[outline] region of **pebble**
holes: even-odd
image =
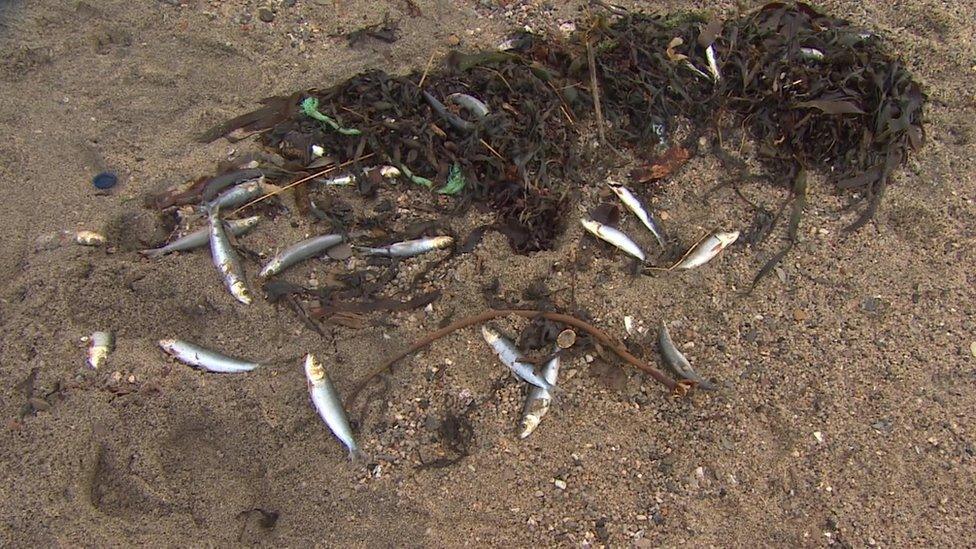
[[[275,17],[274,13],[271,9],[266,7],[258,8],[258,17],[262,22],[269,23],[274,21]]]
[[[554,485],[560,490],[566,490],[567,486],[567,483],[563,480],[559,479],[555,479],[554,481]]]
[[[446,39],[446,44],[451,47],[454,47],[459,45],[461,41],[459,37],[455,34],[450,34]]]
[[[816,431],[812,434],[818,443],[823,443],[824,439],[823,435],[820,431]]]
[[[808,318],[808,314],[805,310],[801,309],[795,309],[793,312],[793,316],[796,321],[801,322]]]
[[[970,343],[970,351],[973,357],[976,358],[976,341],[974,341]]]

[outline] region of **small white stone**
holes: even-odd
[[[823,443],[824,438],[822,433],[820,431],[816,431],[812,434],[818,443]]]
[[[560,490],[565,490],[567,487],[567,483],[564,481],[560,479],[555,479],[554,481],[554,485]]]

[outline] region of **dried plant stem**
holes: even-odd
[[[426,336],[395,355],[373,370],[357,383],[346,402],[346,407],[349,408],[363,389],[376,377],[390,370],[395,363],[411,354],[456,331],[470,326],[480,324],[496,318],[508,316],[519,316],[530,319],[539,317],[573,326],[591,335],[601,344],[611,350],[626,362],[648,374],[675,394],[685,394],[687,385],[676,382],[664,373],[637,358],[600,329],[582,320],[567,314],[534,310],[514,310],[490,310],[457,321]]]

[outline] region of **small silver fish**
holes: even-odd
[[[739,236],[739,231],[734,231],[730,232],[717,232],[710,235],[701,241],[686,253],[684,257],[676,263],[669,269],[691,269],[703,265],[715,257],[722,251],[731,244],[736,241]]]
[[[821,61],[825,59],[825,54],[820,50],[814,48],[804,47],[799,48],[799,54],[801,58],[814,61]]]
[[[433,110],[447,122],[459,130],[466,132],[473,131],[477,126],[470,122],[461,118],[446,108],[447,107],[435,97],[426,91],[422,91],[422,95]]]
[[[319,254],[328,249],[342,242],[344,238],[341,234],[329,234],[315,237],[301,241],[281,251],[268,262],[259,273],[259,277],[266,278],[278,274],[290,266]]]
[[[209,211],[209,235],[213,262],[219,271],[226,286],[235,299],[244,304],[250,304],[252,300],[245,281],[244,272],[236,253],[230,243],[226,234],[223,221],[219,216],[219,207],[215,207]]]
[[[523,439],[529,436],[536,428],[549,410],[552,400],[552,395],[544,388],[532,386],[527,396],[520,425],[519,437]],[[545,380],[554,385],[557,381],[560,364],[560,359],[558,354],[544,365],[540,373]]]
[[[149,258],[157,258],[170,253],[181,251],[188,251],[208,244],[209,240],[209,228],[205,227],[190,233],[183,237],[176,240],[171,243],[159,248],[139,251],[141,254]],[[228,230],[235,236],[239,236],[244,234],[255,226],[261,220],[260,216],[253,216],[248,218],[225,221]]]
[[[355,246],[355,248],[365,253],[373,255],[380,255],[390,257],[410,257],[422,254],[434,250],[447,248],[453,244],[453,238],[449,236],[438,236],[413,240],[409,240],[393,244],[383,247],[369,247]]]
[[[85,231],[80,231],[74,234],[74,239],[77,244],[88,246],[103,246],[107,241],[105,236],[97,232],[84,230]]]
[[[338,393],[327,374],[322,364],[312,354],[308,354],[305,359],[304,366],[310,397],[313,404],[320,416],[336,437],[347,447],[351,461],[360,460],[366,457],[357,445],[350,424]]]
[[[552,394],[556,389],[555,385],[534,371],[533,364],[522,362],[523,356],[513,342],[501,334],[494,328],[485,324],[482,328],[482,334],[485,340],[492,348],[502,363],[506,366],[521,379]]]
[[[215,208],[226,209],[234,208],[247,203],[269,192],[269,187],[274,188],[273,186],[266,184],[264,176],[238,185],[224,192],[211,201],[204,204],[204,209],[211,209]]]
[[[330,178],[315,178],[314,182],[329,186],[341,186],[352,185],[356,180],[356,176],[352,174],[344,174],[339,176]],[[402,173],[399,169],[393,166],[384,165],[378,168],[381,177],[388,179],[399,177]],[[365,174],[376,168],[364,168],[363,173]]]
[[[626,186],[608,179],[607,184],[618,197],[624,205],[634,213],[638,218],[652,233],[662,248],[665,247],[666,237],[663,230],[650,213],[643,206],[638,198]]]
[[[204,186],[201,196],[204,201],[210,201],[217,197],[220,193],[231,187],[250,181],[255,181],[264,175],[262,171],[254,168],[247,168],[234,171],[219,175],[210,179]]]
[[[251,371],[261,366],[261,364],[228,357],[217,352],[208,350],[188,342],[172,339],[162,339],[157,343],[165,352],[182,363],[214,373],[241,373]]]
[[[446,100],[451,103],[455,104],[464,108],[478,118],[485,118],[489,113],[489,109],[486,104],[471,95],[460,93],[454,93],[447,96]]]
[[[721,76],[716,57],[714,45],[709,45],[705,51],[706,57],[708,64],[708,69],[714,81],[717,82],[721,80]]]
[[[671,338],[666,324],[663,320],[660,327],[659,338],[660,350],[665,362],[681,379],[694,381],[699,389],[711,391],[718,389],[715,385],[703,378],[693,370],[689,362],[686,358],[678,349]]]
[[[91,335],[89,345],[87,356],[87,362],[92,369],[97,370],[104,364],[112,350],[114,345],[114,338],[112,332],[97,331]]]
[[[598,238],[613,245],[618,248],[641,261],[645,261],[645,255],[641,249],[625,234],[617,229],[603,224],[593,220],[584,218],[580,220],[584,228]]]

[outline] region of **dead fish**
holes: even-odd
[[[817,61],[821,61],[825,59],[824,53],[820,50],[814,48],[804,47],[799,48],[799,54],[801,58],[808,60]]]
[[[525,439],[535,430],[549,410],[552,400],[552,395],[545,389],[533,386],[528,393],[524,407],[520,427],[520,438]],[[558,353],[544,365],[540,373],[542,377],[552,385],[556,385],[560,364]]]
[[[250,304],[252,300],[244,278],[244,272],[236,253],[230,243],[226,234],[223,220],[219,216],[219,207],[215,207],[209,211],[209,236],[213,261],[230,293],[240,302],[244,304]]]
[[[101,246],[106,244],[107,240],[105,236],[97,232],[84,230],[86,231],[80,231],[74,234],[74,239],[77,244],[87,246]]]
[[[715,52],[713,45],[709,45],[705,51],[706,57],[708,64],[708,69],[714,81],[717,82],[721,80],[721,76],[718,65]]]
[[[446,100],[464,108],[479,119],[485,118],[489,113],[489,109],[485,103],[470,95],[462,93],[454,93],[447,96]]]
[[[210,201],[217,197],[219,193],[230,187],[235,186],[250,181],[255,181],[259,179],[264,175],[262,171],[258,169],[242,169],[219,175],[207,181],[202,192],[202,197],[204,201]]]
[[[469,132],[475,130],[475,125],[470,122],[459,117],[447,109],[445,105],[427,91],[423,91],[423,95],[425,99],[434,111],[451,125],[460,130],[465,132]]]
[[[209,228],[205,227],[192,232],[181,238],[171,243],[159,248],[139,251],[141,254],[149,258],[157,258],[170,253],[181,251],[188,251],[208,244],[209,240]],[[260,216],[253,216],[248,218],[225,221],[227,228],[233,236],[239,236],[245,233],[255,226],[261,220]]]
[[[716,232],[701,241],[686,253],[684,257],[675,264],[669,269],[691,269],[703,265],[715,257],[723,250],[731,244],[736,241],[739,236],[739,231],[733,231],[731,232]]]
[[[355,246],[353,247],[365,253],[373,255],[380,255],[390,257],[410,257],[425,253],[434,250],[447,248],[453,244],[453,238],[449,236],[437,236],[413,240],[409,240],[393,244],[383,247],[369,247]]]
[[[310,398],[320,416],[333,433],[348,449],[350,459],[354,461],[365,459],[365,454],[361,451],[356,442],[346,413],[338,394],[323,366],[312,354],[308,354],[305,359],[304,366]]]
[[[356,176],[352,174],[346,174],[331,178],[317,178],[312,181],[317,183],[329,186],[342,186],[351,185],[356,182]],[[401,171],[397,167],[387,165],[378,167],[381,177],[388,179],[396,178],[401,175]],[[364,175],[377,168],[365,168],[362,171]]]
[[[91,335],[87,355],[87,362],[92,369],[97,370],[104,364],[112,350],[114,345],[114,338],[112,332],[97,331]]]
[[[551,394],[557,390],[555,385],[534,371],[533,364],[522,362],[523,356],[512,341],[501,334],[494,328],[485,324],[482,328],[482,334],[485,340],[492,348],[502,363],[520,378],[537,387],[545,390]]]
[[[203,210],[216,208],[227,209],[243,205],[265,194],[267,194],[278,188],[274,186],[266,184],[264,176],[257,179],[246,182],[236,186],[224,192],[211,201],[204,204]]]
[[[284,249],[271,259],[262,269],[259,276],[265,278],[275,275],[295,264],[319,254],[343,241],[344,237],[340,234],[328,234],[306,239]]]
[[[209,372],[218,373],[241,373],[253,370],[261,366],[261,364],[228,357],[217,352],[208,350],[191,343],[174,339],[162,339],[157,343],[165,352],[177,360],[187,365],[200,368]]]
[[[634,213],[638,218],[652,233],[662,248],[665,247],[666,237],[663,230],[650,213],[643,206],[638,198],[626,186],[608,179],[607,184],[618,197],[624,205]]]
[[[666,323],[662,320],[659,335],[659,340],[660,350],[665,362],[677,375],[681,379],[693,381],[700,389],[708,391],[716,390],[717,386],[706,380],[694,371],[686,358],[677,348],[671,338]]]
[[[603,224],[593,220],[584,218],[580,220],[584,228],[598,238],[613,245],[623,251],[641,261],[645,261],[645,256],[642,250],[625,234],[617,229]]]

